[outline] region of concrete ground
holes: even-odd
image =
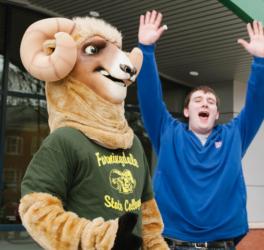
[[[26,232],[0,232],[0,249],[3,250],[38,250],[43,249],[37,245]]]

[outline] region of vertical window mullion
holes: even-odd
[[[10,43],[10,38],[11,30],[7,27],[11,27],[11,9],[9,5],[5,5],[6,10],[4,12],[4,24],[5,22],[4,29],[4,61],[3,72],[2,83],[1,102],[0,123],[0,146],[1,144],[0,151],[0,203],[2,199],[3,183],[3,171],[4,165],[5,139],[6,117],[6,108],[7,110],[6,104],[8,85],[8,71],[9,65]]]

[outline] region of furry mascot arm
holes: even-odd
[[[161,234],[163,230],[163,224],[162,219],[155,200],[153,199],[152,199],[143,203],[142,204],[142,227],[143,245],[143,249],[146,250],[169,250],[169,248],[167,244],[163,238]]]
[[[61,201],[57,198],[47,193],[32,193],[23,197],[20,202],[19,211],[23,224],[29,233],[44,249],[53,250],[61,249],[59,250],[95,249],[110,250],[108,249],[118,250],[127,249],[129,250],[138,249],[142,242],[140,237],[136,236],[131,233],[137,221],[137,215],[130,213],[126,213],[118,219],[105,221],[100,217],[91,221],[83,218],[79,218],[75,213],[64,211]]]
[[[141,211],[142,215],[142,230],[143,246],[143,250],[169,250],[169,248],[162,236],[163,228],[163,222],[158,207],[154,198],[153,197],[153,192],[150,196],[149,194],[146,187],[145,186],[144,193],[146,192],[146,196],[143,196],[142,199]],[[145,183],[151,183],[150,175],[149,171],[148,173],[146,176]],[[145,154],[144,155],[144,159],[147,171],[148,170],[149,170],[148,163]]]
[[[22,197],[19,209],[20,214],[23,224],[32,237],[45,249],[74,249],[97,249],[98,247],[101,249],[111,249],[114,244],[114,241],[118,226],[118,220],[111,220],[106,222],[101,218],[97,218],[92,221],[80,218],[75,214],[71,212],[65,212],[59,199],[47,193],[32,193]]]

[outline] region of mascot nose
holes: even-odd
[[[132,68],[129,66],[125,64],[120,64],[120,66],[121,70],[125,72],[126,73],[128,73],[131,77],[137,73],[137,72],[136,68]]]

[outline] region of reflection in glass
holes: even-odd
[[[4,186],[2,195],[2,201],[0,205],[0,223],[20,223],[17,210],[20,198],[20,187],[22,178],[29,163],[33,155],[39,147],[43,139],[48,135],[49,131],[47,119],[48,119],[45,100],[39,100],[28,98],[23,98],[8,96],[7,101],[7,111],[6,122],[5,143],[4,166],[3,172]]]
[[[0,54],[0,89],[2,89],[2,83],[3,71],[4,63],[4,59],[3,55]]]
[[[33,77],[28,73],[22,70],[18,67],[11,63],[9,64],[8,79],[8,90],[10,91],[14,91],[26,93],[37,94],[43,95],[45,94],[44,87],[44,82],[39,80]]]
[[[0,6],[0,89],[2,89],[3,70],[4,66],[4,56],[3,56],[5,52],[4,51],[4,46],[6,35],[5,36],[6,30],[6,24],[5,19],[6,21],[5,9],[3,5],[1,3]]]
[[[134,132],[138,137],[142,144],[148,161],[150,169],[150,173],[153,174],[152,160],[152,147],[147,134],[144,128],[140,113],[138,107],[134,107],[126,106],[126,110],[125,115],[130,127],[132,128]]]

